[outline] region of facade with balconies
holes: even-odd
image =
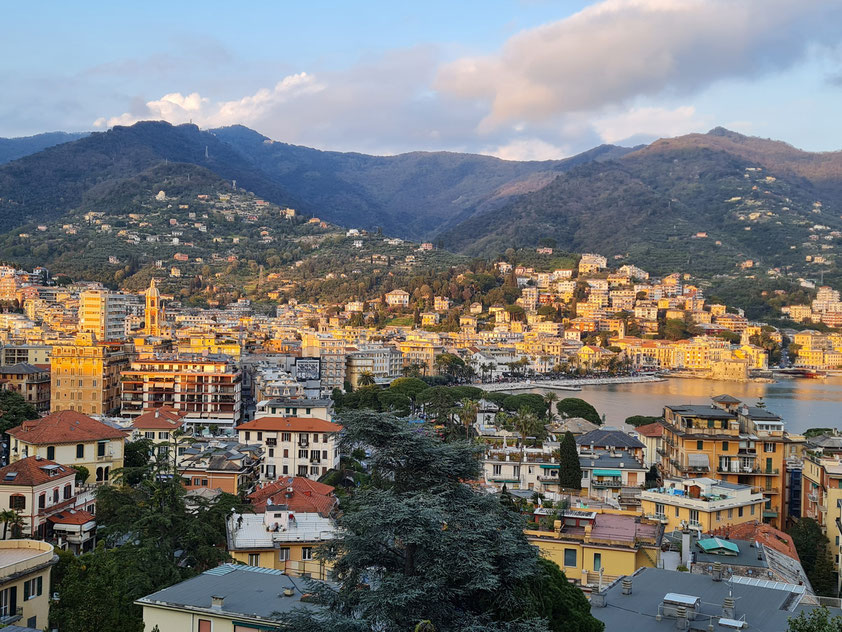
[[[802,516],[816,520],[829,540],[829,546],[837,572],[842,568],[842,497],[842,455],[836,454],[825,456],[811,452],[803,460],[802,471],[801,510]]]
[[[751,486],[732,483],[704,477],[675,480],[666,480],[663,487],[653,488],[642,491],[640,497],[643,514],[666,525],[667,531],[689,527],[705,533],[719,527],[753,521],[759,521],[762,515],[765,502],[764,496],[759,489]]]
[[[51,568],[59,561],[52,545],[46,542],[34,540],[2,540],[0,544],[0,627],[15,625],[22,625],[32,629],[48,629],[48,622]]]

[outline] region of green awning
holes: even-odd
[[[559,469],[561,465],[557,464],[540,464],[540,468],[545,469]]]
[[[713,538],[702,539],[697,542],[699,546],[705,553],[721,552],[728,554],[739,555],[739,547],[732,542],[715,537]]]
[[[621,477],[623,472],[620,470],[598,469],[593,470],[593,475],[598,476]]]

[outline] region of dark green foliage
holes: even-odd
[[[508,411],[518,411],[523,408],[527,409],[535,415],[542,418],[546,415],[546,405],[542,396],[536,394],[528,393],[526,394],[509,395],[502,400],[502,407]]]
[[[579,398],[565,398],[557,403],[557,411],[563,418],[579,417],[596,424],[601,424],[602,420],[599,414],[593,406],[587,402]]]
[[[0,165],[38,152],[49,147],[77,140],[89,134],[84,132],[80,133],[53,132],[39,134],[27,137],[9,138],[0,138]]]
[[[342,417],[344,453],[363,445],[370,455],[371,486],[356,491],[347,503],[340,519],[343,535],[320,554],[334,562],[339,588],[313,581],[311,587],[326,609],[319,613],[302,612],[286,619],[293,629],[311,632],[379,630],[389,632],[408,631],[422,622],[440,632],[470,630],[524,632],[550,629],[542,616],[564,612],[585,626],[593,626],[585,600],[577,601],[558,584],[559,576],[540,563],[537,550],[526,541],[522,516],[504,507],[495,496],[475,491],[463,482],[481,476],[476,447],[464,441],[444,442],[434,434],[387,415],[353,413]],[[558,589],[551,597],[541,593]],[[579,629],[600,630],[599,625]]]
[[[580,464],[574,436],[568,431],[561,442],[559,450],[559,461],[560,467],[559,480],[561,488],[576,489],[581,489],[582,472]]]
[[[816,593],[825,596],[836,596],[836,585],[834,569],[829,550],[829,542],[816,521],[810,518],[799,518],[787,532],[792,538],[804,569]]]
[[[804,610],[796,617],[789,617],[787,632],[842,632],[842,616],[834,615],[832,616],[826,605],[808,610]]]
[[[15,391],[5,390],[0,392],[0,433],[5,433],[12,428],[19,426],[23,421],[37,419],[39,415],[36,409],[32,404],[27,402],[23,396]]]
[[[124,464],[122,474],[126,484],[132,486],[140,483],[143,478],[146,474],[148,469],[150,458],[153,452],[153,441],[144,438],[131,441],[126,441],[124,451]]]
[[[645,476],[645,487],[649,489],[657,487],[660,479],[660,471],[657,465],[652,465],[648,471]]]
[[[625,421],[626,424],[636,427],[646,425],[660,421],[663,417],[656,416],[632,415],[634,416],[627,417]]]
[[[70,466],[77,472],[76,477],[76,484],[83,484],[89,479],[90,473],[88,469],[84,466],[79,465],[77,466]]]

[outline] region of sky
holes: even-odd
[[[4,5],[4,32],[0,44],[0,137],[22,136],[49,131],[98,131],[147,119],[196,124],[205,129],[241,123],[277,141],[333,150],[388,154],[417,150],[469,151],[518,160],[563,158],[603,143],[632,144],[723,126],[741,133],[783,140],[809,151],[842,150],[842,3],[837,0],[480,0],[405,2],[370,0],[326,2],[281,0],[235,3],[214,1],[31,2]]]

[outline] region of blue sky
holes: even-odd
[[[781,139],[808,150],[842,150],[842,3],[832,0],[607,0],[588,2],[527,0],[403,3],[381,2],[275,2],[247,2],[244,9],[220,2],[69,3],[23,2],[4,7],[4,36],[0,46],[0,76],[4,90],[0,105],[0,136],[16,136],[55,130],[98,130],[151,118],[210,127],[242,123],[276,140],[330,149],[391,153],[419,149],[481,152],[514,159],[543,159],[570,155],[603,142],[628,143],[724,126],[745,133]]]

